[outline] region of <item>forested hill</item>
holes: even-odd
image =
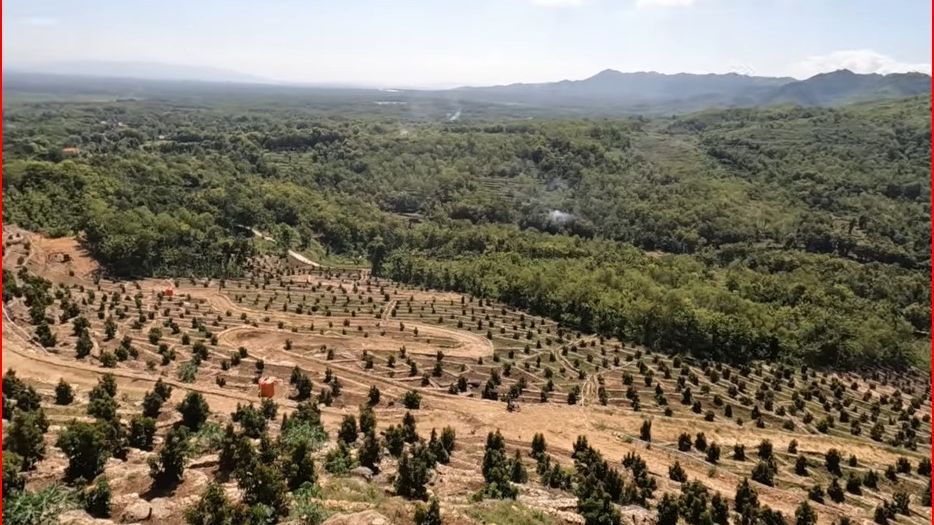
[[[792,107],[709,111],[671,118],[501,121],[491,118],[441,123],[402,121],[379,114],[327,119],[306,105],[226,99],[222,103],[157,101],[11,103],[4,108],[4,221],[55,235],[80,233],[93,253],[116,275],[234,273],[253,248],[239,224],[273,232],[290,247],[369,257],[377,271],[394,278],[493,296],[585,329],[615,334],[656,348],[733,359],[785,357],[834,366],[906,365],[923,345],[930,320],[930,104],[927,96],[829,109]]]

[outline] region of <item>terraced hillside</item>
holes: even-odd
[[[416,288],[370,275],[368,269],[294,268],[271,256],[252,259],[245,278],[116,281],[106,278],[73,238],[53,240],[9,226],[3,235],[5,279],[3,333],[5,447],[36,463],[10,476],[32,491],[62,496],[50,509],[68,523],[91,523],[80,496],[91,490],[62,470],[75,464],[60,437],[87,421],[106,429],[107,460],[93,474],[107,479],[113,496],[106,518],[116,522],[186,523],[206,492],[219,486],[230,501],[265,506],[284,521],[348,523],[413,523],[420,492],[408,492],[409,462],[431,450],[425,497],[437,498],[444,523],[582,523],[605,511],[635,523],[666,521],[673,497],[683,522],[768,520],[795,520],[806,500],[819,523],[871,522],[930,523],[931,378],[920,371],[879,370],[864,375],[762,362],[736,366],[653,352],[618,340],[582,333],[502,304],[456,293]],[[282,500],[256,495],[251,476],[274,464],[289,482],[297,420],[310,426],[313,437],[301,437],[316,474],[304,488],[291,487]],[[166,452],[178,443],[185,427],[183,473],[171,484],[149,473],[152,459],[165,470]],[[259,458],[253,473],[229,469],[233,437],[243,437]],[[33,416],[40,411],[48,422],[42,446],[16,450],[10,439],[42,426]],[[208,418],[191,423],[192,394],[208,403]],[[499,485],[492,464],[499,453],[508,469],[508,490]],[[276,381],[273,403],[258,398],[260,379]],[[155,421],[152,435],[139,431],[145,413]],[[117,391],[107,399],[104,376],[113,378]],[[71,386],[74,400],[61,399],[61,381]],[[153,411],[154,391],[170,388]]]

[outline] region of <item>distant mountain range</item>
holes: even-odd
[[[846,69],[822,74],[801,81],[787,77],[761,77],[736,74],[664,74],[653,72],[624,73],[608,69],[583,80],[484,87],[467,87],[451,90],[465,99],[492,103],[589,109],[602,107],[614,112],[620,110],[654,112],[666,110],[680,112],[712,107],[738,107],[783,104],[796,104],[806,106],[831,106],[860,101],[902,97],[931,93],[931,76],[922,73],[880,74],[856,74]]]
[[[15,72],[60,75],[134,79],[145,80],[165,80],[234,83],[272,83],[273,81],[257,76],[221,68],[158,62],[136,61],[76,60],[51,62],[25,66],[21,65],[11,68]]]
[[[209,94],[245,97],[252,95],[298,97],[326,106],[344,103],[380,105],[383,112],[407,113],[414,118],[467,118],[473,115],[529,116],[574,115],[674,114],[713,108],[765,106],[788,104],[807,106],[833,106],[856,102],[931,94],[931,76],[922,73],[858,74],[846,69],[825,73],[803,80],[786,77],[767,77],[736,74],[665,74],[654,72],[625,73],[608,69],[586,79],[480,87],[464,87],[442,90],[352,88],[335,86],[282,84],[257,77],[220,69],[136,62],[114,63],[72,63],[59,64],[42,73],[4,70],[4,89],[15,92],[44,93],[60,97],[72,93],[120,98],[172,98],[182,95],[201,97]]]

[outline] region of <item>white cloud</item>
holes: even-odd
[[[841,69],[848,69],[856,73],[877,73],[884,74],[915,71],[927,73],[931,73],[931,63],[911,63],[901,62],[889,56],[867,49],[860,50],[841,50],[822,55],[811,56],[791,66],[789,73],[796,78],[807,78],[820,73],[833,71]]]
[[[585,1],[583,0],[531,0],[531,3],[535,5],[550,7],[578,7],[584,5]]]
[[[686,7],[694,4],[696,0],[637,0],[636,5],[639,7]]]

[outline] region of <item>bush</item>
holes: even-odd
[[[185,518],[188,525],[232,525],[244,523],[248,523],[247,509],[242,505],[230,502],[221,486],[215,482],[208,485],[198,501],[185,511]]]
[[[73,388],[63,379],[60,380],[55,389],[55,403],[59,405],[69,405],[73,402],[74,398]]]
[[[158,456],[149,458],[150,475],[157,487],[164,487],[173,486],[181,481],[190,450],[189,440],[190,436],[189,426],[179,426],[171,429],[166,436],[164,445]]]
[[[111,489],[107,478],[102,476],[97,481],[94,486],[85,491],[84,496],[84,509],[92,516],[98,518],[106,518],[110,516],[111,510]]]
[[[669,468],[668,472],[670,480],[682,483],[687,481],[687,476],[683,468],[677,460]]]
[[[279,471],[275,466],[257,462],[248,469],[239,470],[238,484],[243,492],[243,502],[255,508],[260,505],[268,507],[272,512],[273,516],[282,516],[288,513],[288,488]]]
[[[108,449],[105,436],[101,429],[102,425],[76,421],[68,423],[57,439],[56,446],[64,452],[69,462],[65,472],[67,479],[72,480],[82,478],[87,480],[94,479],[102,470],[108,456]]]
[[[136,415],[130,421],[128,442],[130,446],[141,450],[148,451],[152,450],[156,427],[155,420],[144,416]]]
[[[338,441],[338,445],[329,451],[325,456],[325,470],[331,474],[340,475],[346,475],[355,467],[354,462],[349,448],[344,441]]]
[[[817,515],[813,508],[809,505],[807,501],[803,501],[798,507],[795,512],[796,525],[813,525],[817,523]]]
[[[4,440],[4,449],[20,456],[24,470],[32,469],[36,462],[45,457],[44,430],[46,426],[45,417],[41,410],[30,412],[18,410],[14,414],[8,433]]]
[[[6,501],[19,494],[24,489],[26,479],[21,473],[23,469],[23,460],[21,456],[11,451],[6,451],[3,455],[2,461],[3,465],[3,479],[2,483],[3,497]]]
[[[400,458],[398,466],[398,472],[394,481],[394,488],[397,495],[409,499],[419,499],[423,500],[427,497],[425,486],[428,480],[428,467],[421,456],[411,456],[408,451],[403,451]]]
[[[182,416],[182,424],[194,432],[198,431],[207,419],[210,412],[209,407],[202,394],[198,392],[189,392],[183,400],[176,408]]]
[[[423,505],[417,505],[414,516],[415,525],[441,525],[442,521],[439,503],[437,498],[431,498],[427,507]]]
[[[753,469],[751,473],[751,477],[753,480],[768,486],[774,486],[774,481],[775,469],[773,464],[767,461],[759,461]]]
[[[831,448],[825,454],[825,466],[830,473],[836,476],[842,476],[842,472],[840,467],[841,459],[841,453],[836,449]]]
[[[411,390],[403,395],[402,401],[405,408],[412,410],[419,409],[421,402],[421,395],[417,391]]]
[[[349,445],[356,442],[358,434],[355,416],[347,414],[343,419],[338,434],[338,439]]]

